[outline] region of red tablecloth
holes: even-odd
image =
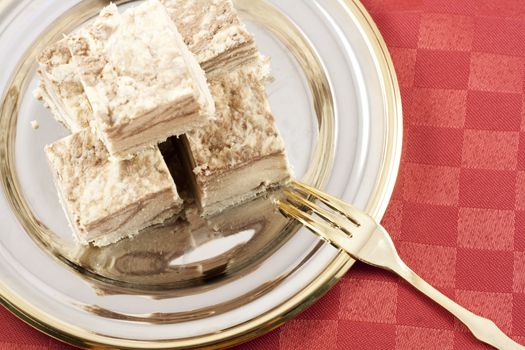
[[[405,122],[404,150],[401,169],[394,196],[383,223],[393,236],[402,258],[419,274],[445,293],[472,310],[493,319],[502,329],[525,345],[525,108],[524,104],[525,52],[525,0],[365,0],[365,5],[383,33],[394,61],[402,92]],[[318,303],[279,329],[238,349],[484,349],[458,321],[392,275],[358,264]],[[0,307],[0,349],[67,349],[71,348],[33,330]]]

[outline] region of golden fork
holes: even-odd
[[[507,350],[524,350],[525,348],[514,341],[504,333],[490,320],[479,316],[464,308],[447,297],[417,275],[401,260],[387,231],[370,216],[353,206],[323,192],[300,182],[294,180],[287,189],[283,190],[285,198],[277,201],[279,209],[284,215],[297,220],[312,231],[328,242],[347,253],[353,258],[362,262],[394,272],[451,313],[467,326],[477,339],[498,349]],[[319,200],[326,206],[321,206],[313,202],[310,198]]]

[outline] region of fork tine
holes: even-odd
[[[307,228],[323,240],[329,243],[338,249],[341,249],[351,256],[355,257],[355,255],[361,248],[364,241],[365,243],[369,235],[362,235],[361,239],[351,238],[343,231],[330,225],[322,219],[313,217],[309,214],[302,211],[289,202],[277,201],[278,206],[281,213],[286,216],[296,220],[303,224]]]
[[[321,201],[329,207],[338,212],[346,217],[356,225],[360,226],[359,220],[367,219],[360,214],[360,210],[349,204],[337,198],[327,194],[315,188],[305,184],[294,179],[291,183],[294,187],[304,194],[313,196]]]
[[[350,225],[348,221],[343,219],[343,217],[335,214],[319,206],[300,195],[295,192],[288,190],[283,190],[283,194],[287,197],[287,200],[293,204],[295,203],[300,206],[304,206],[308,208],[327,221],[332,224],[336,227],[342,230],[352,238],[351,226],[350,228],[349,225],[355,226],[355,223],[352,222]]]
[[[300,222],[311,231],[316,234],[324,240],[331,243],[330,236],[329,232],[335,229],[325,222],[314,218],[295,207],[292,204],[278,200],[277,203],[280,211],[286,216],[299,221]]]

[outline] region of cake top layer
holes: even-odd
[[[84,93],[84,90],[76,71],[71,55],[67,46],[67,39],[64,38],[45,49],[37,58],[39,66],[40,73],[45,81],[48,88],[54,91],[48,91],[48,94],[55,94],[60,101],[56,102],[62,104],[62,108],[67,115],[66,123],[68,128],[73,131],[77,131],[88,126],[92,114],[90,105]]]
[[[185,42],[196,57],[199,63],[203,64],[216,58],[220,55],[239,46],[246,45],[255,45],[254,38],[246,29],[244,25],[240,20],[231,0],[162,0],[176,25],[183,37]]]
[[[82,214],[82,225],[90,224],[103,219],[130,205],[141,201],[158,192],[169,190],[174,193],[174,201],[178,200],[176,189],[167,167],[158,149],[148,149],[129,160],[110,161],[108,152],[104,146],[88,128],[57,141],[46,147],[45,151],[53,171],[57,173],[57,185],[61,190],[64,200],[73,212]]]
[[[194,172],[207,174],[241,166],[255,159],[278,153],[284,153],[284,144],[277,129],[264,88],[258,75],[252,71],[239,69],[231,73],[217,77],[210,81],[210,89],[214,98],[216,107],[216,120],[208,123],[203,127],[193,130],[187,134],[196,168]]]
[[[72,35],[68,42],[74,60],[78,67],[86,93],[92,105],[97,121],[106,126],[110,126],[146,114],[154,109],[191,96],[195,97],[204,106],[212,99],[206,97],[202,85],[206,86],[205,75],[196,62],[192,65],[190,61],[195,60],[189,51],[165,9],[158,0],[149,0],[120,14],[113,3],[102,11],[93,25]],[[196,82],[196,75],[202,76],[201,82]]]

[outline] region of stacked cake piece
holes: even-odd
[[[240,69],[211,78],[209,82],[216,108],[216,120],[208,123],[183,135],[183,156],[193,173],[196,196],[204,214],[213,214],[227,207],[241,203],[271,188],[288,181],[290,173],[283,142],[276,127],[260,77],[255,72]]]
[[[260,56],[253,37],[242,24],[231,2],[223,0],[162,0],[189,48],[195,56],[202,68],[209,74],[221,70],[226,72],[244,65],[256,65]]]
[[[173,135],[178,135],[204,124],[214,113],[213,101],[208,89],[204,73],[184,42],[175,25],[168,15],[164,7],[157,1],[149,1],[119,15],[115,5],[111,5],[101,12],[93,26],[72,35],[68,39],[68,46],[93,111],[94,128],[112,155],[121,158],[126,158],[147,146],[155,145]]]
[[[78,241],[84,244],[106,245],[135,234],[144,228],[159,223],[183,210],[183,202],[180,198],[173,177],[187,176],[203,215],[212,215],[227,207],[244,202],[272,187],[276,187],[288,181],[290,174],[283,143],[276,128],[262,83],[264,62],[257,49],[253,38],[240,21],[230,0],[149,0],[120,14],[115,5],[106,6],[92,23],[65,37],[42,52],[38,58],[41,81],[36,94],[52,112],[56,120],[70,130],[73,134],[46,147],[46,153],[63,206]],[[167,164],[157,145],[171,136],[179,136],[176,149],[186,166]]]

